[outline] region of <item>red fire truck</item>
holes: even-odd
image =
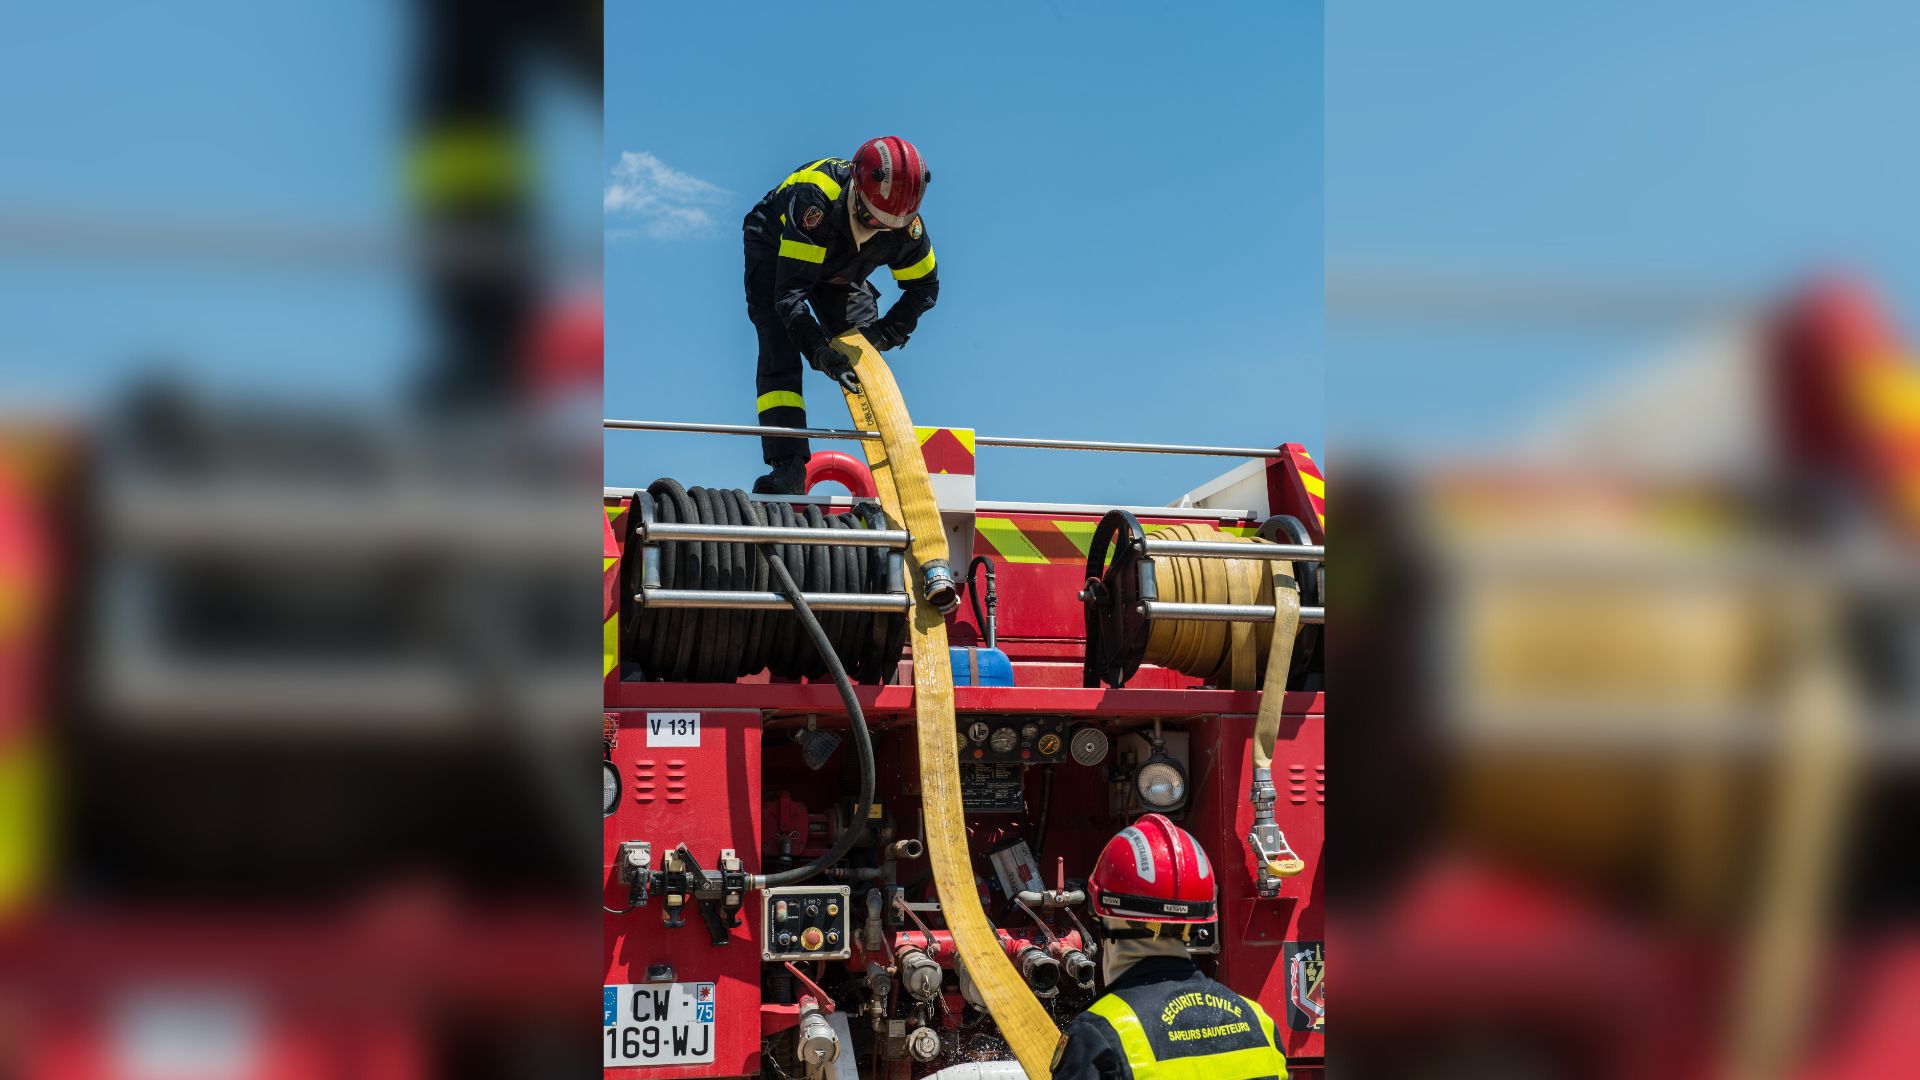
[[[926,858],[900,553],[908,538],[874,506],[872,480],[857,457],[820,451],[809,466],[809,485],[837,480],[850,494],[768,498],[662,482],[605,491],[604,1072],[610,1077],[934,1075],[944,1069],[1013,1076],[1020,1072],[957,955]],[[1167,812],[1196,835],[1221,870],[1220,918],[1192,939],[1203,967],[1275,1016],[1294,1075],[1317,1075],[1323,1048],[1323,476],[1305,449],[1166,446],[997,438],[951,427],[917,429],[957,572],[967,555],[963,604],[948,617],[967,841],[980,900],[1013,966],[1061,1027],[1099,995],[1097,921],[1084,908],[1084,883],[1104,842],[1141,812]],[[1155,624],[1172,618],[1272,625],[1272,603],[1172,603],[1172,582],[1153,580],[1153,536],[1180,525],[1226,535],[1214,546],[1258,536],[1281,544],[1300,589],[1301,618],[1272,768],[1276,825],[1305,871],[1264,880],[1250,846],[1253,727],[1262,692],[1158,664],[1145,644]],[[1245,458],[1239,467],[1162,507],[998,502],[975,496],[975,450],[982,446],[1205,454]],[[782,552],[845,664],[856,716],[750,549],[758,543]],[[608,428],[753,436],[755,427],[608,420]],[[857,822],[863,760],[859,725],[870,737],[873,803]],[[815,438],[859,438],[859,432],[811,431]]]

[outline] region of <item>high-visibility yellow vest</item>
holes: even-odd
[[[1110,993],[1097,1000],[1088,1010],[1106,1020],[1117,1034],[1135,1080],[1251,1080],[1268,1077],[1285,1080],[1288,1074],[1284,1055],[1279,1049],[1273,1021],[1257,1003],[1244,997],[1240,998],[1249,1008],[1267,1045],[1162,1058],[1157,1056],[1140,1018],[1121,996]],[[1195,1046],[1205,1046],[1206,1038],[1193,1039]]]

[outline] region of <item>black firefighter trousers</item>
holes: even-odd
[[[807,416],[802,390],[803,374],[808,364],[774,309],[775,250],[749,235],[745,247],[745,289],[748,314],[758,337],[756,388],[759,423],[764,426],[807,427]],[[821,282],[808,297],[810,305],[829,337],[877,320],[878,290],[869,282],[854,283]],[[811,451],[805,438],[763,437],[763,460],[770,466],[788,462],[805,463]]]

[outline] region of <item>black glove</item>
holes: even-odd
[[[878,351],[886,351],[904,345],[908,339],[908,335],[895,329],[890,323],[883,319],[862,328],[862,332]]]
[[[851,384],[857,387],[857,378],[852,362],[842,353],[833,347],[831,341],[823,341],[814,348],[809,357],[809,362],[812,367],[843,385]]]

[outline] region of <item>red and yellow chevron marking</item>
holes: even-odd
[[[975,432],[971,428],[915,427],[915,431],[929,475],[945,474],[971,476],[976,474],[975,460],[976,452]]]
[[[1298,444],[1285,444],[1294,464],[1307,499],[1317,520],[1320,533],[1324,535],[1325,519],[1325,480],[1319,468],[1305,449]]]
[[[0,432],[0,926],[10,927],[40,900],[53,874],[58,776],[48,710],[48,672],[54,668],[51,658],[66,545],[59,528],[59,492],[70,486],[74,458],[64,434],[28,428]]]
[[[975,518],[976,551],[1006,564],[1085,564],[1098,523],[1098,519],[1054,519],[1031,516],[981,516]],[[1223,525],[1221,531],[1238,536],[1253,536],[1257,531],[1257,526]],[[1168,528],[1170,524],[1142,523],[1148,534]]]
[[[618,666],[618,627],[620,611],[620,538],[625,528],[628,509],[625,504],[604,505],[603,538],[603,678],[610,677]]]

